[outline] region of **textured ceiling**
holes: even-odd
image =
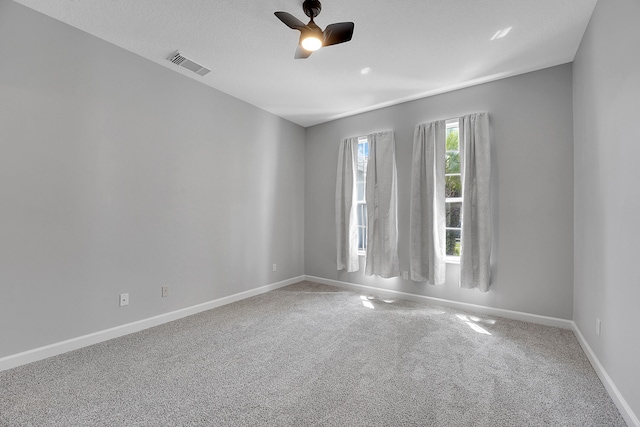
[[[276,11],[287,11],[306,23],[300,0],[15,0],[20,3],[233,96],[306,127],[338,118],[426,96],[572,61],[597,0],[403,0],[392,2],[384,0],[322,0],[322,11],[315,21],[322,28],[334,22],[355,21],[355,31],[351,42],[321,49],[305,60],[293,60],[299,32],[289,29],[272,14]],[[202,77],[169,62],[166,58],[177,49],[213,70]],[[493,34],[508,27],[513,27],[506,36],[492,41]],[[367,75],[360,72],[365,68],[371,69]]]

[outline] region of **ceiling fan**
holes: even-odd
[[[350,41],[353,34],[354,26],[354,22],[343,22],[331,24],[326,27],[324,31],[314,23],[314,18],[319,15],[321,8],[321,4],[319,0],[305,0],[303,4],[304,13],[311,18],[310,22],[306,25],[289,13],[280,11],[274,13],[283,23],[292,29],[301,31],[300,41],[294,56],[295,59],[307,59],[312,53],[320,48]]]

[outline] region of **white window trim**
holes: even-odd
[[[365,239],[365,250],[358,249],[358,256],[366,257],[366,249],[368,242],[368,222],[366,217],[364,222],[367,223],[364,227]],[[366,205],[366,165],[365,168],[365,182],[364,180],[365,188],[364,201],[357,200],[356,202],[358,206],[362,205]],[[368,140],[367,136],[362,136],[358,138],[358,144],[366,142],[368,145]],[[358,223],[358,229],[362,228]],[[358,158],[357,161],[358,164]]]
[[[445,255],[445,263],[450,264],[460,264],[460,256],[449,255]],[[459,118],[454,118],[446,121],[446,129],[457,127],[459,126]],[[463,201],[462,197],[458,197],[454,198],[445,198],[445,207],[447,203],[462,203]],[[445,173],[445,177],[450,176],[461,176],[461,172],[459,173],[451,173],[449,174]],[[445,230],[462,230],[462,228],[452,227],[445,227]]]

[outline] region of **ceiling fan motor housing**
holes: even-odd
[[[305,14],[312,19],[319,15],[319,14],[321,10],[321,4],[319,0],[305,0],[303,4],[303,9]]]

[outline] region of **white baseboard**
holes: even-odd
[[[430,303],[488,315],[556,327],[573,330],[573,322],[569,320],[497,308],[490,307],[431,297],[391,290],[387,290],[373,287],[311,276],[304,276],[305,280],[338,287],[358,292],[364,292],[387,297],[393,296],[401,299],[424,303]]]
[[[136,332],[155,326],[218,307],[296,283],[305,279],[303,275],[294,278],[260,287],[210,301],[126,324],[63,341],[12,355],[0,358],[0,371],[6,370],[91,345]]]
[[[574,322],[573,326],[573,330],[582,348],[607,391],[619,410],[626,423],[630,426],[640,427],[640,421],[629,406],[600,362],[582,334],[578,327]]]

